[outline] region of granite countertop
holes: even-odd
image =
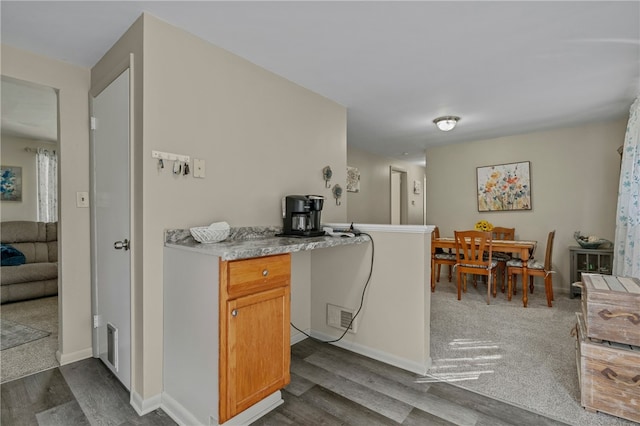
[[[287,253],[354,244],[359,244],[370,241],[370,237],[363,235],[352,237],[334,237],[330,236],[312,237],[280,237],[274,236],[282,230],[276,227],[244,227],[240,228],[232,228],[230,235],[226,240],[217,243],[203,244],[194,240],[190,233],[189,229],[173,229],[165,231],[165,246],[182,249],[219,257],[223,260],[232,260],[250,258],[283,253]]]

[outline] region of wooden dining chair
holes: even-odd
[[[448,265],[448,279],[450,283],[452,280],[452,269],[456,262],[456,255],[450,252],[451,251],[446,252],[441,248],[436,248],[433,243],[436,238],[440,238],[439,228],[435,227],[432,233],[432,245],[431,250],[432,254],[431,277],[431,289],[433,293],[435,291],[436,283],[439,282],[441,269],[441,265]]]
[[[529,262],[532,263],[534,258],[537,246],[537,242],[533,248],[533,249],[529,250]],[[531,278],[530,280],[529,291],[530,294],[533,294],[534,290],[534,282]],[[512,296],[517,294],[517,287],[515,282],[512,288],[511,292]]]
[[[497,273],[500,279],[501,289],[503,293],[505,292],[506,278],[506,269],[507,271],[506,263],[513,258],[510,254],[506,253],[496,252],[492,254],[492,258],[498,262],[498,269]],[[491,231],[493,240],[515,240],[515,228],[498,227],[494,227]]]
[[[491,259],[492,251],[492,237],[490,232],[485,232],[473,230],[467,231],[454,231],[456,250],[456,261],[458,300],[461,300],[461,290],[466,291],[466,274],[482,275],[487,276],[487,304],[490,304],[491,291],[493,286],[493,296],[496,297],[496,287],[495,283],[497,266],[497,261]]]
[[[533,289],[533,281],[535,276],[540,276],[544,278],[545,288],[545,292],[548,306],[552,308],[552,301],[554,301],[552,275],[556,272],[552,270],[552,255],[555,230],[549,233],[548,236],[544,264],[534,259],[529,259],[527,263],[528,273],[530,280],[530,288]],[[508,300],[510,300],[517,283],[517,275],[522,275],[522,261],[519,259],[513,259],[507,262],[508,290]],[[523,281],[523,286],[527,284]]]

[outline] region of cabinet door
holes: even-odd
[[[226,311],[226,344],[221,347],[221,364],[226,362],[225,375],[225,381],[221,380],[220,399],[220,421],[223,422],[232,417],[288,384],[290,380],[290,286],[285,286],[232,300],[227,302]]]
[[[611,274],[612,272],[612,255],[607,253],[604,253],[600,255],[599,262],[599,273],[602,274]]]

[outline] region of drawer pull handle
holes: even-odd
[[[629,380],[619,379],[618,374],[609,368],[605,368],[601,373],[607,378],[611,380],[617,384],[623,385],[629,387],[640,387],[640,375],[636,375],[636,376]]]
[[[262,272],[262,274],[264,277],[268,276],[269,271],[266,269],[265,268]]]
[[[239,314],[238,313],[237,309],[233,309],[231,312],[231,314],[234,318],[235,317]]]
[[[640,314],[622,312],[618,313],[612,313],[606,309],[601,311],[597,314],[605,320],[621,317],[628,317],[629,321],[636,325],[640,324]]]
[[[575,325],[575,326],[571,328],[570,333],[571,336],[573,337],[577,337],[578,335],[578,324]]]

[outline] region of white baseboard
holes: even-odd
[[[229,420],[222,425],[226,426],[244,426],[252,423],[284,403],[280,391],[277,391],[250,407]]]
[[[293,345],[302,341],[309,337],[308,336],[301,332],[296,331],[294,335],[293,333],[290,338],[290,345]],[[310,330],[305,330],[305,332],[310,334]]]
[[[94,355],[91,347],[82,350],[70,353],[62,353],[58,350],[56,353],[56,358],[61,366],[85,359],[90,358]]]
[[[165,413],[180,425],[190,425],[194,426],[204,424],[199,421],[185,408],[179,402],[172,398],[169,394],[162,392],[162,396],[160,406]]]
[[[224,423],[224,426],[242,426],[250,424],[279,406],[284,403],[280,391],[277,391],[250,407]],[[178,425],[187,426],[192,426],[201,425],[203,426],[216,425],[219,423],[215,419],[211,417],[208,423],[204,423],[195,417],[182,405],[168,394],[163,392],[161,397],[162,402],[160,408],[175,421]]]
[[[355,343],[341,340],[332,344],[342,348],[379,361],[420,375],[425,375],[432,364],[432,359],[429,357],[424,364],[411,360],[399,357],[395,355],[372,348]],[[326,341],[335,339],[335,337],[316,331],[312,331],[310,334],[315,338]]]
[[[164,391],[161,396],[161,409],[168,415],[179,425],[188,425],[192,426],[204,424],[196,418],[183,406]]]
[[[159,408],[160,408],[162,400],[161,395],[159,394],[145,400],[135,391],[131,391],[130,399],[130,403],[140,417],[141,416],[145,415]]]

